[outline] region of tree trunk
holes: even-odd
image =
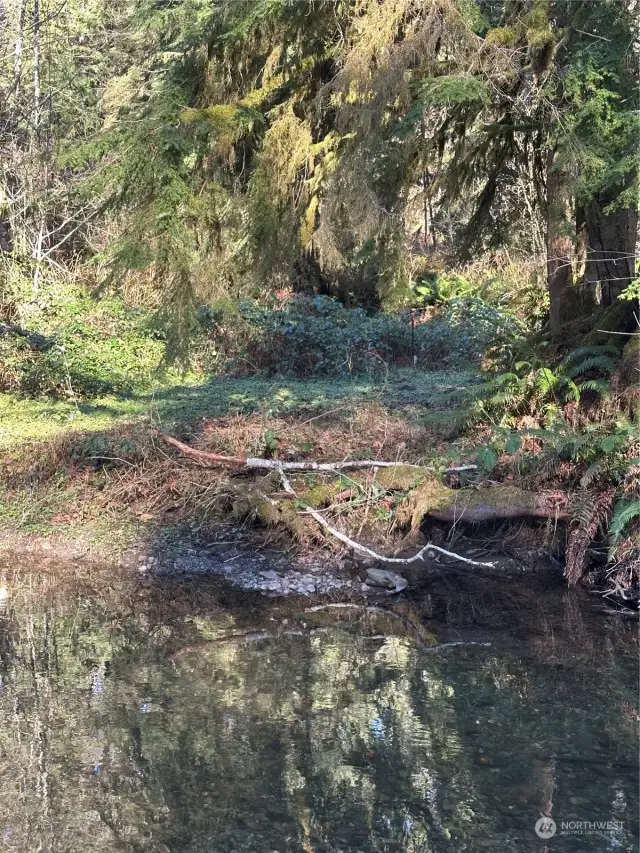
[[[34,125],[37,135],[40,121],[40,105],[41,101],[40,80],[40,0],[34,0],[33,13],[33,64],[34,100]]]
[[[557,152],[551,149],[547,156],[547,282],[550,301],[550,323],[553,330],[559,328],[566,318],[568,305],[571,301],[572,275],[572,252],[574,243],[571,198],[568,176],[558,163]]]
[[[582,296],[588,297],[584,290],[585,277],[587,257],[587,248],[588,242],[586,226],[586,218],[584,205],[576,205],[575,220],[574,272],[575,276],[575,280],[581,283],[580,292]]]
[[[638,210],[634,207],[627,207],[605,212],[609,200],[595,198],[586,206],[587,260],[584,278],[585,287],[596,304],[607,306],[614,304],[616,299],[635,277],[635,255],[638,221]]]
[[[21,81],[23,42],[26,14],[26,0],[21,0],[19,10],[16,39],[14,51],[14,61],[12,95],[13,99],[16,102],[19,93]]]

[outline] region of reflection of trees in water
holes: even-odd
[[[504,851],[521,849],[541,809],[564,818],[581,805],[570,798],[594,801],[594,784],[600,784],[599,818],[616,796],[632,797],[635,774],[624,768],[629,738],[615,714],[605,714],[609,697],[634,684],[610,636],[594,633],[572,598],[514,650],[458,649],[428,656],[411,635],[392,636],[393,624],[355,618],[337,623],[335,614],[313,615],[314,623],[332,627],[329,632],[251,643],[233,642],[203,647],[170,662],[168,652],[230,633],[238,620],[205,601],[199,610],[174,593],[165,601],[128,583],[58,586],[48,579],[11,587],[12,595],[0,617],[2,796],[0,806],[2,842],[8,851],[207,851],[300,850],[317,853],[342,850],[455,851],[474,848],[477,840],[494,838]],[[601,774],[581,782],[591,763]],[[581,838],[579,850],[598,849]],[[371,639],[366,633],[386,633],[387,638]],[[274,625],[265,609],[261,624]],[[602,777],[607,761],[618,764]]]

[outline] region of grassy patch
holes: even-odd
[[[456,404],[475,377],[474,371],[443,371],[428,373],[406,369],[391,372],[385,382],[377,383],[348,379],[294,380],[215,377],[204,383],[165,386],[150,394],[127,397],[108,395],[77,403],[53,399],[22,399],[10,394],[0,394],[0,448],[8,449],[26,441],[51,439],[70,432],[78,433],[107,431],[126,424],[152,423],[167,428],[196,428],[201,419],[236,413],[243,414],[259,412],[266,418],[290,414],[318,413],[334,406],[378,399],[386,407],[392,410],[403,410],[408,417],[428,409],[443,408]]]

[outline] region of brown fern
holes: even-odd
[[[570,585],[577,583],[584,571],[586,551],[600,529],[605,527],[611,515],[616,489],[611,487],[597,493],[582,490],[574,497],[571,515],[572,519],[571,528],[569,532],[565,571],[564,574]]]

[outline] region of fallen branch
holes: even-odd
[[[449,523],[463,522],[476,523],[526,516],[555,519],[556,523],[567,519],[567,496],[563,493],[529,493],[512,486],[500,486],[488,490],[451,489],[441,485],[439,495],[449,500],[435,502],[428,500],[424,506],[420,503],[422,486],[413,490],[405,502],[409,506],[399,508],[397,518],[400,523],[410,522],[412,528],[417,528],[425,515]],[[279,472],[281,476],[288,472],[338,472],[347,470],[407,468],[433,472],[432,468],[410,464],[377,460],[348,460],[340,462],[322,463],[311,461],[285,461],[274,459],[229,456],[196,449],[156,429],[157,435],[203,466],[223,465]],[[387,563],[405,564],[420,560],[425,552],[431,549],[451,558],[474,566],[493,567],[492,563],[477,562],[431,544],[426,545],[418,554],[406,559],[384,557],[356,543],[330,526],[317,511],[308,506],[305,511],[314,517],[329,533],[360,553]],[[464,465],[444,469],[444,474],[476,470],[476,465]],[[272,494],[270,500],[298,497],[292,488],[289,492]]]
[[[353,470],[373,468],[392,468],[396,467],[411,468],[418,470],[433,470],[432,468],[401,462],[397,462],[373,460],[347,460],[342,462],[326,463],[320,463],[312,461],[284,461],[273,459],[228,456],[196,449],[156,429],[156,434],[166,442],[192,458],[203,466],[216,465],[240,466],[250,469],[261,469],[292,472],[301,471],[337,472],[347,470]],[[451,473],[477,469],[477,465],[464,465],[445,469],[443,473]]]
[[[474,561],[455,553],[429,543],[422,548],[418,553],[408,558],[395,558],[382,555],[357,542],[330,525],[324,517],[316,510],[305,503],[305,512],[313,517],[320,526],[328,533],[356,552],[380,562],[397,565],[406,565],[423,559],[423,555],[430,550],[439,552],[444,555],[473,566],[493,568],[495,563]],[[283,470],[280,468],[280,476],[284,491],[288,492],[293,497],[297,497],[296,493]]]

